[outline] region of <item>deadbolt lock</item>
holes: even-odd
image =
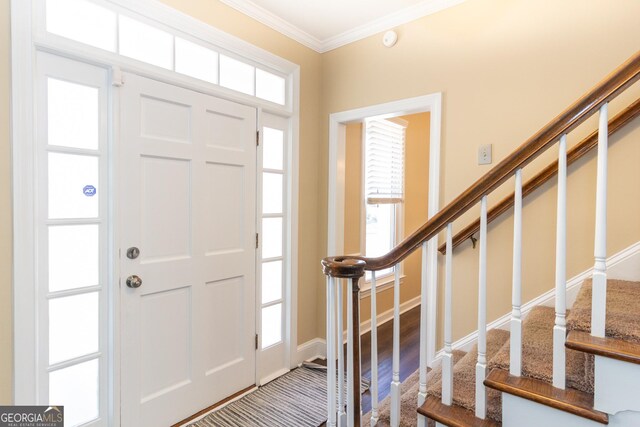
[[[140,255],[140,251],[139,248],[135,247],[130,247],[129,249],[128,247],[126,254],[128,259],[136,259]]]

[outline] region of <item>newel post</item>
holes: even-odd
[[[361,383],[360,322],[359,304],[360,300],[360,290],[359,281],[364,275],[365,262],[359,259],[340,257],[330,257],[322,260],[323,272],[328,277],[327,304],[327,337],[328,425],[334,425],[336,418],[336,375],[344,375],[344,372],[336,372],[335,361],[335,345],[342,346],[343,330],[336,330],[336,323],[333,318],[338,310],[342,310],[342,307],[334,307],[335,303],[333,296],[336,282],[342,279],[348,280],[347,303],[347,427],[361,427],[361,395],[360,391]],[[341,293],[341,287],[337,287],[337,291]]]

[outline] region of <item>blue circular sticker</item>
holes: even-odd
[[[97,190],[94,186],[90,185],[86,185],[83,189],[83,191],[84,195],[88,197],[92,197],[96,194]]]

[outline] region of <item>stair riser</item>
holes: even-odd
[[[626,411],[609,417],[609,422],[608,427],[619,427],[640,426],[640,412]]]
[[[640,365],[625,362],[601,356],[595,356],[595,383],[594,408],[601,411],[613,414],[623,411],[640,411],[640,379]]]
[[[531,401],[517,397],[507,393],[502,393],[502,427],[530,427],[551,426],[574,427],[601,427],[604,425],[590,420]]]

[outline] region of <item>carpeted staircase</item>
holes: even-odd
[[[441,392],[441,366],[428,373],[428,400],[418,412],[428,416],[438,417],[438,421],[446,425],[501,425],[501,391],[487,387],[487,420],[482,421],[475,418],[475,370],[477,358],[477,345],[467,353],[456,350],[453,354],[454,365],[453,406],[449,407],[440,404]],[[530,311],[523,323],[522,356],[522,377],[531,379],[550,388],[552,376],[554,308],[539,305]],[[607,311],[606,336],[627,342],[640,343],[640,283],[609,279],[607,289]],[[593,355],[567,348],[566,357],[566,385],[568,393],[581,396],[592,402],[594,387],[594,364]],[[489,378],[507,377],[509,366],[509,332],[504,330],[490,330],[487,335],[487,355]],[[572,309],[567,312],[567,334],[572,331],[589,332],[591,315],[591,280],[585,280]],[[400,427],[417,426],[418,372],[414,372],[402,385],[402,395]],[[388,426],[390,417],[389,397],[380,403],[378,426]],[[363,425],[370,425],[370,414],[365,414]],[[598,418],[597,411],[593,411],[593,420]],[[457,421],[448,423],[447,416]],[[429,425],[435,424],[430,420]]]

